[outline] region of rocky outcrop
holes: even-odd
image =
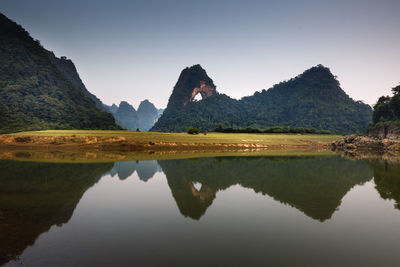
[[[205,81],[200,81],[200,86],[193,89],[190,99],[184,102],[184,105],[187,105],[188,103],[193,101],[198,94],[200,94],[202,98],[203,99],[204,99],[213,95],[216,93],[216,88],[207,84]]]
[[[200,93],[203,99],[204,99],[217,94],[216,87],[213,81],[207,74],[205,70],[198,64],[191,67],[186,67],[181,73],[171,95],[169,99],[168,105],[166,110],[171,110],[178,109],[186,105],[191,102],[195,99],[196,95]]]
[[[396,124],[392,123],[394,124],[383,125],[381,126],[377,126],[372,129],[368,130],[367,135],[368,136],[376,139],[380,139],[399,140],[400,138],[400,126]]]
[[[174,88],[168,104],[167,109],[174,108],[172,107],[186,106],[188,103],[193,101],[196,95],[200,93],[203,99],[211,96],[217,94],[216,87],[213,82],[213,80],[209,77],[204,69],[198,64],[189,68],[185,68],[181,73],[177,82]]]
[[[378,153],[400,153],[400,139],[395,140],[393,139],[380,139],[363,136],[350,135],[346,136],[340,140],[336,141],[331,144],[332,150],[340,152],[355,153],[363,153],[367,152]]]

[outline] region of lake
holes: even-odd
[[[7,266],[273,266],[400,266],[399,246],[400,240],[400,158],[350,159],[335,155],[311,156],[223,157],[93,163],[58,163],[0,160],[0,264]]]

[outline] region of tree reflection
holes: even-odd
[[[104,173],[109,171],[113,165],[112,163],[97,164],[68,164],[40,163],[9,161],[0,161],[0,265],[18,256],[27,246],[32,245],[39,235],[49,230],[52,225],[61,225],[69,221],[77,204],[86,190],[95,184]]]
[[[390,199],[395,201],[395,208],[400,209],[400,158],[389,158],[387,159],[370,159],[367,161],[373,170],[374,177],[374,181],[376,185],[376,188],[380,195],[384,199]]]

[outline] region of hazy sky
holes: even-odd
[[[215,83],[218,91],[236,98],[252,94],[257,90],[267,89],[276,83],[289,79],[318,64],[326,65],[337,76],[343,88],[352,98],[374,104],[379,96],[390,93],[391,88],[400,83],[400,1],[379,0],[309,1],[227,1],[211,0],[159,1],[45,0],[0,0],[0,11],[24,27],[49,50],[53,50],[58,57],[64,55],[73,60],[85,85],[106,104],[117,103],[125,99],[136,107],[141,100],[147,98],[159,107],[165,107],[181,70],[188,65],[201,64]]]

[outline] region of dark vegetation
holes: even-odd
[[[258,194],[267,195],[280,202],[291,206],[301,211],[308,216],[316,220],[323,221],[330,219],[332,215],[339,207],[342,199],[352,187],[370,180],[373,175],[365,161],[357,160],[350,161],[340,157],[253,157],[246,158],[239,157],[207,158],[158,161],[166,176],[170,189],[182,215],[198,220],[204,215],[209,206],[211,206],[219,191],[225,190],[231,186],[236,185],[251,189]],[[193,183],[200,183],[202,188],[198,190],[194,188]]]
[[[338,81],[328,68],[321,65],[311,68],[295,78],[280,83],[267,90],[263,90],[252,95],[239,100],[233,99],[224,94],[216,93],[200,101],[189,102],[185,105],[185,101],[190,95],[195,87],[199,85],[200,81],[205,81],[210,87],[214,86],[213,82],[198,64],[182,72],[170,98],[167,108],[152,130],[157,131],[169,131],[182,132],[191,127],[195,127],[201,130],[214,130],[220,122],[224,128],[252,128],[263,129],[277,126],[295,128],[314,128],[318,130],[326,130],[336,134],[359,133],[363,132],[371,121],[372,111],[370,106],[359,101],[354,101],[341,89]]]
[[[389,159],[371,159],[367,160],[370,167],[373,171],[374,176],[375,187],[382,198],[386,200],[394,200],[394,207],[400,210],[400,161],[396,158]]]
[[[371,128],[376,127],[382,125],[395,123],[400,125],[400,84],[392,89],[393,95],[392,97],[388,96],[383,96],[379,98],[378,102],[374,105],[373,116],[373,120]]]
[[[274,127],[270,127],[265,129],[261,129],[249,127],[243,128],[233,128],[229,127],[225,128],[220,123],[214,131],[216,132],[227,133],[290,133],[311,134],[331,134],[331,132],[327,130],[318,130],[314,128],[292,127],[287,126],[279,127],[281,126]]]
[[[1,160],[0,165],[1,174],[0,179],[1,196],[0,207],[1,220],[0,223],[0,265],[17,258],[27,247],[32,246],[39,235],[48,231],[54,225],[61,225],[67,223],[70,219],[76,206],[87,189],[97,183],[102,175],[110,170],[114,166],[110,163],[88,164],[49,163],[9,161]]]
[[[39,42],[31,37],[28,32],[5,16],[0,13],[0,133],[28,130],[57,129],[121,129],[116,124],[112,115],[97,107],[94,99],[86,92],[80,89],[78,83],[82,81],[76,79],[77,75],[72,74],[75,70],[72,63],[65,58],[58,59],[50,52],[43,48]]]
[[[199,130],[196,128],[189,128],[187,132],[189,134],[199,134]]]

